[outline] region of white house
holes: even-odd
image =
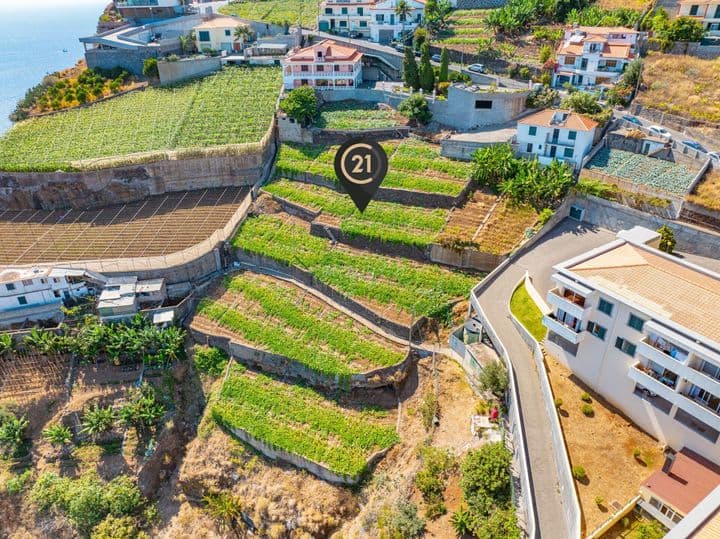
[[[720,463],[720,322],[720,275],[650,247],[660,235],[640,227],[621,232],[616,240],[555,266],[552,278],[555,286],[547,295],[547,302],[553,311],[542,319],[548,330],[545,346],[548,352],[559,359],[581,380],[619,409],[641,428],[663,443],[677,450],[686,448],[716,463]]]
[[[362,81],[362,54],[355,48],[338,44],[332,40],[324,40],[316,44],[299,50],[293,51],[281,60],[284,88],[289,90],[304,85],[311,86],[319,90],[328,89],[351,89],[357,87]]]
[[[715,36],[720,36],[720,0],[680,0],[678,10],[678,16],[686,16],[694,18],[702,23],[708,35]]]
[[[31,321],[47,320],[52,319],[59,321],[63,318],[60,309],[64,301],[89,294],[85,281],[82,278],[84,272],[57,268],[11,268],[0,271],[0,325],[5,326]]]
[[[136,277],[119,277],[108,279],[98,298],[97,311],[103,321],[123,320],[136,314],[143,305],[151,304],[160,307],[167,297],[166,286],[163,278],[139,281]]]
[[[518,120],[516,139],[518,152],[522,155],[529,157],[536,157],[542,164],[547,165],[554,159],[566,162],[577,168],[581,165],[583,159],[589,152],[592,147],[598,123],[591,119],[570,111],[562,110],[546,109]]]
[[[204,21],[198,25],[194,27],[195,39],[195,44],[198,51],[202,51],[209,49],[219,51],[236,52],[241,50],[244,38],[239,39],[235,37],[235,29],[240,26],[247,27],[247,25],[232,17],[223,16],[221,17],[214,17]]]
[[[398,37],[404,32],[413,31],[423,20],[425,0],[405,0],[410,12],[402,15],[397,15],[397,5],[399,0],[382,0],[377,2],[361,0],[325,0],[319,4],[318,27],[320,31],[345,33],[356,32],[376,42],[387,43]]]
[[[577,86],[592,86],[602,84],[614,84],[619,80],[627,64],[634,60],[637,54],[639,31],[622,27],[576,27],[565,30],[564,38],[557,50],[557,58],[553,80],[553,86],[560,86],[567,82]]]

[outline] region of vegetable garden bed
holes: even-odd
[[[272,353],[285,356],[326,377],[344,376],[395,365],[405,360],[407,350],[394,342],[382,337],[348,316],[333,308],[289,282],[256,273],[244,272],[239,275],[226,278],[220,290],[201,300],[193,325],[212,325],[229,334],[235,340]]]
[[[306,227],[275,215],[262,215],[245,221],[233,240],[233,246],[249,253],[264,256],[284,264],[296,266],[310,273],[318,280],[347,296],[356,299],[376,311],[383,310],[392,311],[394,319],[407,320],[424,316],[443,318],[446,314],[451,300],[465,296],[478,278],[459,272],[453,272],[437,266],[412,262],[408,260],[366,253],[338,245],[333,246],[329,241],[310,235]]]
[[[359,130],[385,128],[406,125],[407,120],[395,110],[389,109],[379,109],[377,103],[350,101],[341,101],[328,103],[321,108],[319,116],[315,122],[316,127],[325,129],[348,130]]]
[[[381,143],[389,157],[389,170],[381,187],[447,195],[455,197],[461,194],[469,181],[472,164],[441,157],[439,146],[412,139],[407,139],[401,142],[387,142]],[[320,176],[337,183],[333,165],[334,157],[337,150],[336,146],[329,147],[313,145],[282,144],[276,163],[276,176],[295,178],[308,174]]]
[[[295,455],[306,461],[304,467],[315,473],[313,464],[317,464],[338,475],[356,479],[368,470],[368,461],[378,452],[390,448],[399,438],[385,412],[367,409],[359,411],[342,408],[311,389],[283,383],[273,378],[260,374],[252,375],[239,365],[233,364],[230,368],[228,377],[214,396],[211,406],[211,416],[219,424],[231,431],[242,431],[271,448]]]
[[[272,67],[238,68],[232,67],[207,77],[170,87],[154,88],[132,93],[87,107],[17,123],[0,141],[0,168],[10,171],[40,171],[73,170],[73,162],[88,159],[126,155],[140,152],[207,147],[260,141],[270,126],[281,82],[280,69]]]

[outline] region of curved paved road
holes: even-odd
[[[530,463],[530,478],[534,495],[538,525],[538,536],[549,539],[569,537],[565,525],[564,509],[559,496],[558,475],[553,453],[549,416],[544,407],[539,380],[534,358],[509,318],[508,303],[513,290],[527,269],[540,293],[544,296],[549,288],[553,265],[615,239],[615,234],[567,219],[558,225],[535,245],[530,251],[520,256],[492,281],[477,299],[505,347],[516,373],[521,413],[525,430],[526,442]]]

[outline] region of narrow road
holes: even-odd
[[[477,298],[505,347],[516,373],[520,403],[520,411],[524,425],[530,464],[530,477],[535,501],[538,524],[538,537],[549,538],[569,537],[565,524],[564,508],[559,497],[558,474],[553,452],[549,415],[556,412],[544,408],[538,375],[533,356],[510,320],[508,304],[514,288],[527,270],[541,294],[545,294],[549,288],[553,265],[615,239],[613,233],[565,219],[529,252],[521,256],[495,279]]]

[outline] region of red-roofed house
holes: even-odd
[[[565,30],[564,38],[557,50],[557,62],[553,80],[553,86],[560,86],[567,82],[577,86],[591,86],[601,84],[613,84],[618,81],[627,64],[636,58],[639,32],[628,28],[618,27],[577,27]]]
[[[290,52],[282,61],[284,88],[289,90],[304,85],[308,85],[320,90],[325,89],[351,89],[357,87],[362,81],[362,55],[357,49],[347,46],[338,44],[332,40],[324,40],[316,44],[302,49]]]
[[[720,485],[720,467],[687,448],[683,449],[668,460],[662,470],[654,472],[641,487],[640,494],[643,499],[639,504],[644,510],[668,528],[672,528],[698,505],[709,494]]]

